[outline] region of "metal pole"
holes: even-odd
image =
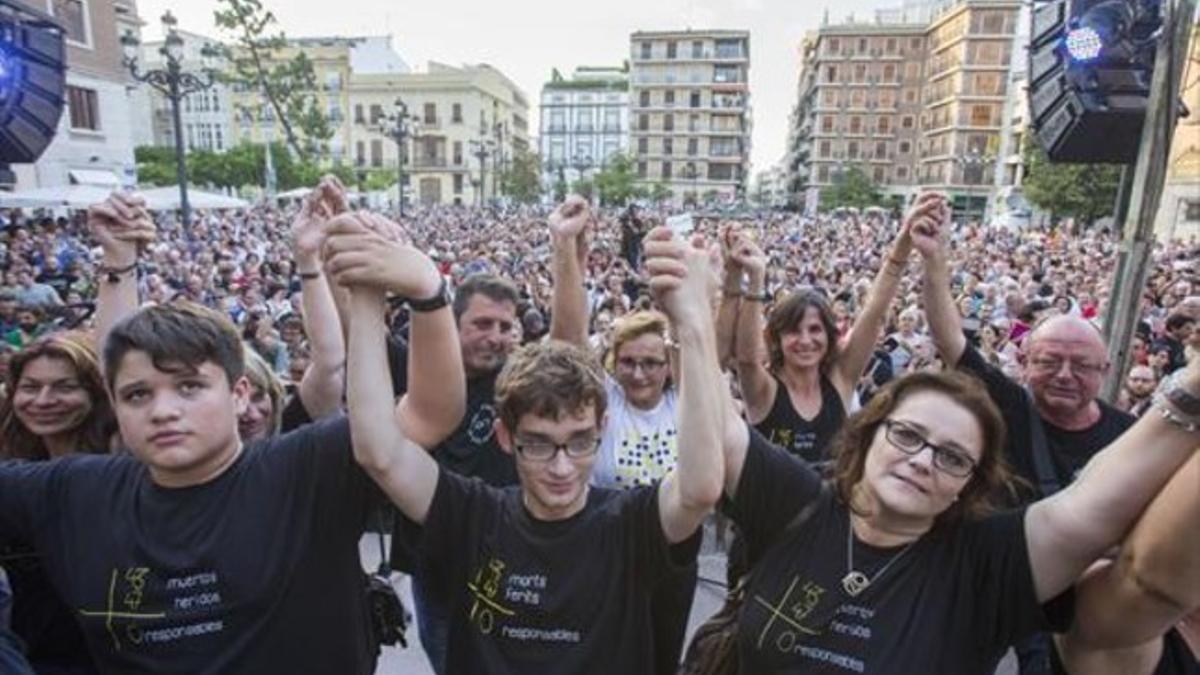
[[[1158,43],[1139,154],[1130,184],[1130,203],[1122,223],[1124,235],[1112,288],[1105,325],[1111,367],[1101,392],[1102,398],[1113,403],[1120,390],[1129,362],[1129,348],[1138,318],[1138,312],[1149,271],[1149,260],[1152,249],[1154,221],[1161,201],[1168,164],[1171,139],[1178,119],[1179,89],[1182,71],[1186,58],[1196,0],[1167,0],[1163,5],[1163,31]]]
[[[398,119],[395,140],[396,138],[398,156],[397,157],[398,181],[398,208],[400,217],[404,217],[404,148],[405,136],[401,127],[399,125],[403,123]]]
[[[179,74],[179,65],[172,60],[168,59],[170,90],[168,96],[172,106],[173,121],[175,132],[176,167],[180,198],[180,207],[183,226],[185,230],[191,225],[190,210],[187,192],[187,175],[180,105]]]

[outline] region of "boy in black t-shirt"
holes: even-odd
[[[271,673],[362,674],[374,672],[377,647],[372,639],[358,542],[379,493],[353,458],[346,417],[333,418],[244,447],[238,435],[238,416],[248,404],[252,386],[244,375],[243,346],[236,328],[220,313],[187,302],[141,309],[109,330],[103,352],[104,370],[127,454],[73,456],[52,462],[0,462],[0,541],[22,542],[35,548],[57,593],[76,613],[96,663],[103,672]],[[437,441],[451,430],[435,421],[462,415],[463,379],[449,309],[434,309],[413,323],[414,383],[434,383],[459,397],[458,408],[445,415],[410,413],[430,405],[427,395],[405,397],[395,409],[406,432]],[[113,271],[105,280],[100,302],[112,302],[132,284],[131,275]],[[397,247],[388,242],[370,262],[395,267]],[[419,289],[400,284],[394,290],[420,300]],[[356,270],[342,261],[341,275],[352,279]],[[385,242],[385,237],[369,233],[358,238]],[[382,399],[391,418],[393,397]]]
[[[376,365],[385,352],[380,308],[392,283],[383,270],[341,282],[352,287],[347,398],[357,458],[406,516],[424,528],[417,548],[431,586],[451,612],[446,669],[450,673],[651,673],[654,661],[649,602],[654,588],[676,568],[694,559],[699,543],[699,526],[720,496],[723,471],[720,442],[724,431],[724,407],[708,296],[715,287],[705,251],[674,239],[667,228],[650,234],[645,251],[653,288],[678,331],[681,370],[678,468],[656,486],[620,492],[588,487],[606,403],[600,366],[584,348],[553,341],[526,346],[510,357],[496,384],[496,434],[503,448],[515,456],[520,485],[500,490],[446,471],[402,434],[388,414],[389,373]],[[431,290],[437,283],[436,268],[416,258],[403,268],[409,284]],[[555,216],[588,218],[585,211]],[[339,254],[333,253],[331,270],[339,266]]]

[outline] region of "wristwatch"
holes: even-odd
[[[1184,371],[1181,369],[1167,379],[1162,391],[1164,398],[1183,414],[1195,418],[1200,418],[1200,399],[1184,389],[1180,383]]]
[[[435,311],[449,305],[450,301],[450,294],[446,280],[443,276],[438,290],[433,297],[425,299],[407,299],[407,303],[411,311],[423,313]]]

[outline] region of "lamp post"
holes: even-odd
[[[692,200],[694,206],[699,206],[698,182],[699,172],[696,166],[695,162],[690,161],[686,163],[683,173],[685,178],[689,179],[692,183]]]
[[[976,148],[968,148],[965,153],[954,157],[956,163],[963,167],[964,171],[962,183],[966,185],[971,185],[976,183],[969,183],[965,174],[966,168],[980,168],[979,183],[985,183],[984,178],[983,167],[996,162],[997,156]],[[985,197],[985,203],[981,217],[986,220],[991,208],[991,190]],[[973,211],[968,210],[965,215],[969,216]]]
[[[504,141],[505,131],[503,122],[497,121],[493,127],[493,133],[496,145],[494,157],[493,195],[503,195],[503,190],[502,172],[506,169],[505,163],[507,159],[504,150]]]
[[[414,116],[409,113],[407,105],[398,97],[394,103],[396,111],[379,119],[380,123],[375,130],[391,139],[396,144],[397,152],[398,205],[400,217],[404,216],[404,190],[406,147],[409,137],[416,138],[418,131],[418,124]]]
[[[175,139],[176,170],[180,193],[180,210],[184,227],[190,224],[190,207],[187,194],[187,177],[181,115],[181,100],[188,95],[211,88],[215,80],[215,71],[209,63],[219,55],[219,50],[211,44],[205,44],[200,51],[204,62],[202,70],[199,74],[183,70],[185,44],[176,29],[177,21],[169,10],[161,19],[164,35],[164,43],[159,52],[165,59],[166,68],[141,71],[138,65],[140,46],[138,38],[128,31],[120,39],[123,52],[123,63],[135,80],[149,85],[167,97],[171,104]]]
[[[479,188],[477,194],[477,199],[480,206],[485,203],[487,159],[492,154],[493,140],[480,138],[482,139],[476,140],[470,140],[469,143],[474,150],[471,154],[479,160]]]

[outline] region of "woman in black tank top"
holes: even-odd
[[[735,316],[733,355],[749,421],[770,440],[812,463],[826,460],[829,441],[844,422],[853,391],[870,358],[884,326],[886,314],[895,297],[912,248],[908,227],[917,220],[928,216],[941,206],[937,198],[923,196],[907,217],[883,261],[869,293],[845,339],[841,341],[828,300],[822,293],[810,289],[792,292],[771,309],[763,336],[763,305],[769,298],[765,291],[766,257],[750,235],[732,227],[721,232],[726,271],[721,316]],[[849,226],[860,227],[856,219]]]

